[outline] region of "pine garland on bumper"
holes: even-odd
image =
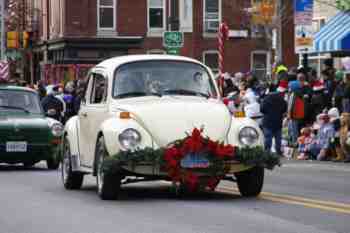
[[[232,161],[238,162],[243,165],[264,167],[268,169],[273,169],[276,165],[280,165],[279,155],[274,154],[266,151],[261,147],[251,147],[239,148],[216,141],[212,141],[210,138],[202,136],[203,129],[199,129],[195,128],[190,135],[183,139],[175,141],[165,148],[154,149],[150,148],[141,149],[133,151],[122,151],[115,155],[106,159],[101,167],[105,173],[112,173],[120,171],[122,166],[127,166],[133,168],[139,165],[147,164],[153,167],[159,167],[162,171],[166,172],[175,184],[182,184],[186,185],[188,189],[193,191],[202,188],[207,188],[214,190],[219,181],[229,172],[229,168],[225,164]],[[189,167],[183,164],[183,160],[192,155],[196,155],[203,159],[200,163],[191,164]]]

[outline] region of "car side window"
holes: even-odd
[[[101,104],[106,102],[107,92],[107,84],[106,79],[102,74],[98,74],[97,73],[93,74],[93,84],[90,99],[90,104]]]
[[[90,97],[92,93],[93,81],[94,83],[93,74],[91,73],[88,75],[87,82],[84,93],[84,97],[82,101],[82,103],[86,104],[90,101]]]

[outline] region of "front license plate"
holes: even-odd
[[[209,160],[202,156],[203,155],[195,154],[190,154],[185,157],[185,158],[181,160],[181,167],[184,168],[208,168],[209,166]]]
[[[6,152],[27,152],[27,142],[7,142],[6,145]]]

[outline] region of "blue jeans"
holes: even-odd
[[[277,130],[272,130],[267,128],[263,128],[263,130],[265,138],[265,150],[271,151],[272,144],[272,140],[274,137],[275,141],[275,145],[276,153],[280,155],[282,155],[281,147],[282,135],[282,131],[281,129]]]
[[[298,137],[299,133],[299,127],[298,120],[296,120],[290,119],[288,123],[288,134],[292,144],[296,144],[297,142]]]

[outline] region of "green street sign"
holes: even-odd
[[[172,55],[180,55],[180,48],[167,48],[167,54]]]
[[[184,36],[182,32],[174,31],[165,31],[163,35],[163,46],[166,48],[178,48],[183,47],[184,41]]]

